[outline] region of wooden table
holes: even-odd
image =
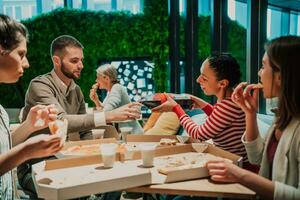
[[[154,194],[156,193],[163,194],[178,195],[191,196],[214,197],[232,198],[245,199],[255,199],[257,193],[245,187],[240,184],[235,183],[235,184],[223,184],[213,182],[209,179],[200,179],[196,180],[172,183],[157,185],[153,185],[134,188],[125,190],[129,192],[150,193]]]

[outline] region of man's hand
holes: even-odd
[[[119,121],[132,120],[139,119],[141,115],[141,112],[140,107],[143,105],[137,102],[132,102],[134,103],[130,103],[118,108],[111,111],[105,112],[106,120],[108,122]]]
[[[55,135],[50,135],[42,134],[30,138],[23,143],[22,145],[24,145],[24,150],[21,152],[23,153],[25,158],[29,159],[47,157],[52,155],[56,153],[60,150],[61,150],[62,146],[60,146],[60,142],[61,138],[59,136]]]
[[[169,95],[165,93],[166,101],[160,105],[152,109],[152,112],[171,112],[172,110],[177,104],[174,99],[169,96]]]
[[[54,105],[47,105],[49,106],[41,105],[37,105],[31,108],[25,121],[23,122],[29,126],[32,130],[32,132],[48,127],[49,122],[53,121],[57,119],[57,114],[58,112]]]

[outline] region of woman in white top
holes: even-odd
[[[60,138],[57,136],[42,135],[36,136],[26,140],[31,133],[48,126],[48,122],[56,119],[57,110],[52,106],[43,106],[39,105],[32,108],[26,120],[11,134],[9,130],[9,119],[7,114],[3,107],[0,104],[0,200],[7,200],[14,199],[14,193],[12,185],[12,175],[11,170],[25,161],[30,159],[48,156],[52,155],[61,149],[60,144]],[[12,19],[5,15],[0,14],[0,83],[13,83],[17,82],[24,72],[24,69],[30,67],[26,57],[27,49],[27,30],[22,24]],[[43,119],[43,123],[36,123],[38,119]]]
[[[300,71],[299,61],[300,49],[300,37],[296,36],[286,36],[274,39],[266,46],[266,52],[262,60],[262,66],[258,73],[262,86],[263,93],[265,98],[279,97],[278,108],[276,112],[276,118],[269,130],[266,138],[262,138],[259,133],[257,122],[256,113],[258,109],[258,89],[256,84],[241,83],[234,91],[232,95],[232,100],[238,104],[246,114],[246,130],[242,139],[247,151],[248,156],[250,163],[256,164],[260,165],[259,175],[250,172],[242,169],[235,165],[222,161],[209,162],[207,165],[211,179],[215,181],[232,182],[238,182],[246,186],[255,191],[264,199],[293,200],[300,200],[300,98],[299,87],[300,81],[299,77]]]
[[[97,79],[96,81],[97,83],[93,85],[92,89],[90,91],[90,98],[95,104],[98,109],[104,109],[104,111],[110,111],[117,108],[127,104],[130,103],[130,99],[127,92],[127,89],[119,83],[119,81],[117,78],[118,74],[116,68],[113,66],[109,64],[106,64],[99,66],[97,70],[96,69],[97,75]],[[135,134],[139,134],[143,133],[143,130],[138,121],[131,121],[129,122],[123,122],[119,124],[120,128],[123,127],[131,127],[133,128],[132,133]],[[98,88],[103,89],[107,91],[107,95],[102,104],[98,97],[96,92]]]

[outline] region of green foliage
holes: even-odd
[[[155,64],[154,76],[155,88],[157,92],[165,91],[167,84],[167,62],[169,53],[168,34],[168,1],[162,0],[145,0],[145,14],[133,15],[127,12],[101,12],[64,9],[59,9],[54,11],[23,22],[29,30],[30,35],[28,47],[28,59],[30,63],[30,67],[18,83],[18,85],[0,85],[0,91],[1,95],[0,102],[4,107],[22,107],[24,103],[24,99],[19,99],[26,91],[31,79],[37,76],[48,72],[52,70],[52,64],[49,52],[51,41],[58,36],[64,34],[68,34],[77,38],[84,46],[84,68],[80,80],[77,82],[81,87],[87,102],[90,102],[89,97],[89,89],[94,82],[96,77],[95,70],[99,61],[119,57],[143,57],[147,56],[152,57]],[[245,62],[245,55],[241,49],[245,49],[245,31],[233,22],[232,30],[229,41],[230,49],[239,59],[240,63]],[[199,56],[201,60],[210,54],[210,21],[209,17],[199,17]],[[182,57],[184,52],[184,38],[181,38],[181,48],[180,50]],[[184,30],[181,25],[181,35],[184,35]]]

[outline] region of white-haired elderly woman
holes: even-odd
[[[127,89],[119,83],[119,81],[117,78],[118,74],[116,68],[109,64],[105,64],[98,67],[96,71],[97,73],[97,79],[95,83],[90,91],[90,99],[95,103],[96,107],[104,110],[105,111],[110,111],[126,104],[130,103],[130,99],[127,92]],[[132,134],[140,134],[144,132],[138,121],[132,121],[130,122],[123,122],[119,124],[120,128],[123,127],[132,127]],[[103,89],[107,91],[107,95],[104,100],[103,103],[100,101],[96,92],[98,88]]]

